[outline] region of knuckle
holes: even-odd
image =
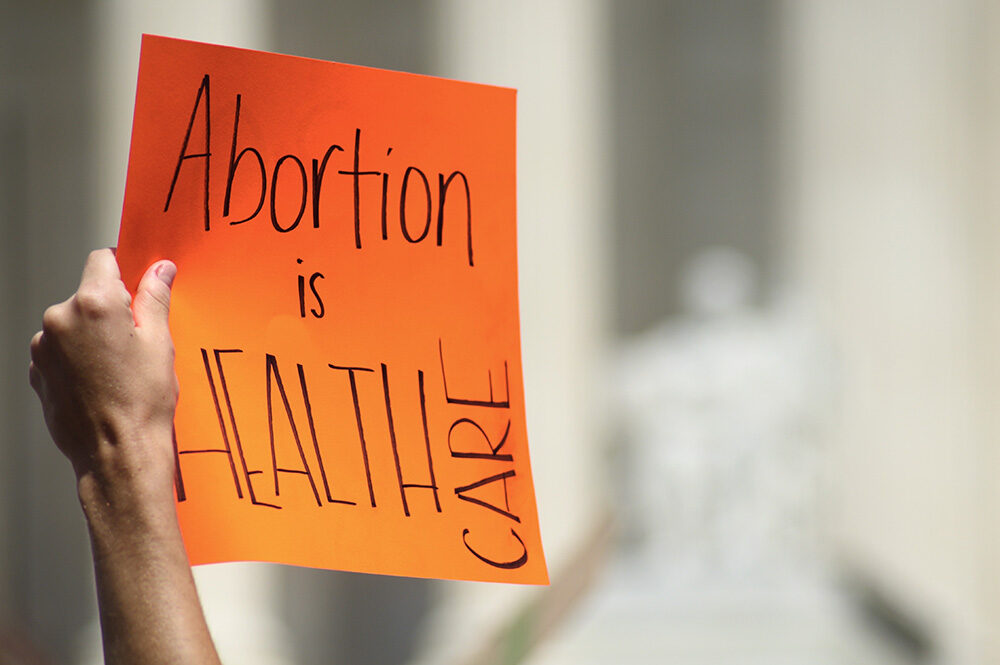
[[[99,318],[105,316],[111,309],[111,300],[105,290],[99,288],[89,287],[79,289],[74,298],[74,302],[77,310],[82,314],[90,318]]]
[[[43,333],[58,333],[64,330],[68,327],[67,315],[65,307],[61,304],[48,307],[43,314],[42,321],[42,329]]]

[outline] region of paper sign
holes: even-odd
[[[524,583],[547,583],[527,446],[520,350],[516,267],[515,90],[144,35],[118,257],[124,280],[132,292],[147,265],[166,257],[178,264],[170,317],[181,393],[175,421],[178,514],[191,563],[253,560],[384,574]]]

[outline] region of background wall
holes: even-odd
[[[90,169],[89,42],[87,6],[73,3],[55,4],[3,3],[0,7],[0,225],[3,239],[0,249],[0,340],[0,420],[3,424],[0,464],[0,580],[0,614],[18,634],[25,629],[38,641],[52,645],[53,653],[66,658],[70,651],[66,637],[73,634],[93,612],[92,584],[85,531],[77,512],[72,472],[47,439],[36,398],[24,385],[28,362],[27,345],[38,326],[43,307],[63,299],[79,278],[80,248],[91,244],[90,209],[94,184]]]
[[[722,244],[739,249],[760,269],[768,272],[776,259],[776,202],[778,54],[779,9],[771,2],[746,3],[735,0],[707,3],[670,0],[663,2],[627,2],[609,8],[612,74],[609,83],[612,141],[613,218],[609,221],[613,242],[614,326],[621,335],[634,335],[683,310],[679,285],[683,268],[697,251]],[[756,303],[763,302],[763,293],[756,294]]]
[[[840,393],[835,472],[839,481],[834,498],[838,555],[856,572],[913,612],[941,643],[942,652],[957,662],[995,662],[996,587],[988,581],[996,579],[996,428],[990,423],[995,385],[995,296],[996,210],[990,181],[996,171],[995,132],[995,17],[992,3],[966,2],[786,3],[784,15],[787,51],[783,63],[786,95],[783,109],[785,222],[790,278],[806,289],[838,344]]]

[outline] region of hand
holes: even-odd
[[[133,303],[123,281],[112,249],[92,251],[85,266],[79,288],[70,299],[45,310],[42,329],[31,341],[30,382],[40,399],[48,429],[57,446],[71,462],[79,482],[92,477],[99,486],[120,481],[135,482],[161,496],[170,493],[173,476],[172,424],[179,386],[173,370],[173,346],[167,323],[172,282],[177,269],[169,260],[152,264],[139,284]]]
[[[94,251],[88,258],[78,290],[69,300],[49,308],[43,316],[43,328],[31,341],[30,381],[42,403],[45,419],[54,441],[71,462],[77,476],[78,490],[91,538],[106,664],[161,665],[180,663],[219,664],[196,593],[177,520],[172,493],[174,463],[172,424],[179,387],[173,368],[173,346],[168,327],[170,289],[177,269],[170,261],[155,262],[142,277],[133,302],[121,280],[113,250]]]

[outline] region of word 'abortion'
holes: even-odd
[[[447,216],[459,214],[464,217],[468,265],[473,267],[472,199],[469,179],[461,169],[436,174],[436,187],[432,187],[432,177],[415,165],[407,166],[400,175],[362,165],[362,129],[354,128],[353,149],[332,143],[311,159],[311,167],[308,171],[304,159],[294,154],[283,154],[269,167],[259,148],[239,142],[242,95],[236,94],[231,140],[227,142],[228,154],[226,183],[221,217],[233,226],[255,221],[268,203],[271,226],[279,233],[288,233],[299,227],[310,206],[312,227],[318,229],[321,223],[321,197],[325,178],[336,177],[349,178],[353,186],[353,225],[355,248],[362,249],[362,207],[363,192],[380,192],[378,208],[382,241],[390,238],[390,211],[397,212],[400,235],[409,243],[435,242],[438,247],[443,245]],[[198,181],[202,191],[205,231],[211,230],[210,193],[212,150],[211,82],[209,74],[205,74],[195,94],[193,107],[180,146],[179,156],[167,191],[164,212],[168,211],[182,180]],[[234,183],[245,186],[242,191],[253,191],[250,182],[258,183],[256,204],[251,210],[236,212],[233,208]],[[327,172],[336,153],[343,153],[342,168]],[[281,192],[286,205],[279,205],[279,181],[290,193]],[[199,146],[201,130],[195,131],[203,123],[204,142]],[[449,192],[454,192],[452,206],[446,206]],[[393,147],[385,148],[386,159],[391,155]],[[203,160],[202,169],[197,169],[196,160]],[[196,171],[190,177],[181,172]],[[238,183],[246,177],[248,183]]]
[[[487,565],[507,569],[519,568],[528,561],[528,551],[517,530],[522,521],[508,500],[519,482],[511,449],[510,386],[504,361],[504,396],[494,396],[492,371],[487,371],[489,398],[458,397],[449,387],[442,344],[438,343],[443,401],[434,393],[429,401],[424,370],[403,378],[384,362],[366,366],[332,364],[311,368],[281,361],[273,354],[247,354],[241,349],[200,349],[208,390],[201,397],[210,399],[217,417],[222,448],[190,449],[187,441],[175,440],[176,490],[179,503],[195,497],[198,490],[185,486],[187,464],[207,453],[221,454],[222,458],[212,467],[231,478],[234,499],[262,509],[282,509],[289,492],[320,509],[339,505],[342,510],[398,510],[404,520],[417,511],[441,512],[458,501],[502,516],[499,527],[512,543],[506,552],[485,551],[472,528],[463,529],[460,537],[468,553]],[[310,389],[317,379],[340,381],[349,392],[344,411],[353,412],[356,427],[349,453],[343,447],[345,440],[331,441],[317,434],[331,425],[318,420],[330,412],[329,405],[314,405]],[[261,366],[259,390],[265,396],[262,416],[267,420],[267,441],[248,439],[245,432],[266,430],[254,427],[254,415],[247,413],[246,404],[233,405],[233,371],[247,370],[247,364]],[[440,456],[465,466],[474,459],[483,476],[466,483],[446,485],[434,471]],[[401,420],[408,400],[418,402],[423,438],[419,443],[402,434]],[[428,423],[428,408],[449,411],[447,432],[433,432]],[[354,468],[356,494],[337,487],[333,474]],[[376,474],[374,460],[391,454],[393,472]],[[372,429],[373,419],[383,419],[384,426]],[[279,426],[285,435],[275,437]]]

